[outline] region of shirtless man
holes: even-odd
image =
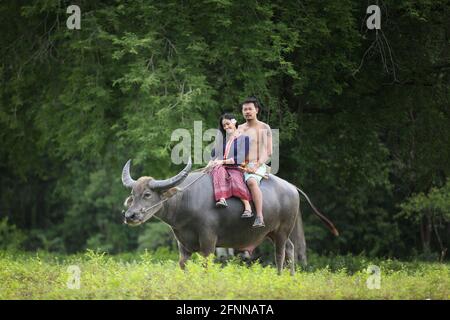
[[[257,119],[257,115],[261,108],[256,97],[249,97],[242,104],[242,113],[247,122],[239,126],[239,130],[241,131],[250,138],[249,161],[247,168],[248,172],[244,173],[244,178],[252,196],[256,211],[256,217],[253,226],[254,228],[265,227],[262,209],[262,194],[259,185],[263,175],[267,173],[267,168],[266,164],[269,160],[272,154],[272,133],[269,125]],[[257,175],[252,173],[257,173]]]

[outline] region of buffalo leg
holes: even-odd
[[[185,270],[185,264],[187,260],[191,257],[192,253],[186,250],[180,242],[178,242],[179,254],[179,265],[182,270]]]
[[[278,272],[279,276],[280,275],[284,265],[285,255],[285,249],[287,237],[283,237],[277,236],[275,240],[275,259]]]
[[[200,250],[199,250],[201,255],[206,258],[210,255],[215,253],[217,239],[213,236],[203,235],[204,236],[200,236],[199,240]],[[207,261],[205,261],[205,265],[203,266],[207,267]]]
[[[302,266],[305,267],[307,266],[306,245],[305,237],[304,232],[303,226],[302,215],[300,208],[299,209],[299,214],[295,225],[294,230],[296,230],[296,238],[295,240],[291,238],[292,239],[294,244],[294,248],[297,252],[296,251],[296,256],[300,261]],[[294,231],[290,234],[294,233]]]
[[[285,247],[286,253],[286,262],[289,263],[290,267],[290,271],[291,275],[294,275],[295,271],[295,253],[294,246],[293,242],[289,239],[287,239],[286,244],[286,249]]]

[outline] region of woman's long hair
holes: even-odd
[[[225,119],[231,120],[235,119],[236,121],[236,117],[232,114],[230,113],[226,113],[222,115],[221,115],[219,119],[218,133],[215,140],[215,149],[216,155],[222,155],[223,157],[223,149],[226,144],[227,133],[226,132],[223,127],[222,121]],[[235,124],[236,128],[238,127],[237,121]]]
[[[233,114],[229,113],[224,113],[226,114],[221,115],[219,119],[219,125],[218,127],[223,137],[225,143],[226,139],[226,132],[224,128],[223,127],[222,121],[225,119],[230,120],[236,120],[235,116]],[[237,121],[235,124],[236,128],[238,127]]]

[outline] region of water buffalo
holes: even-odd
[[[262,180],[261,187],[263,195],[263,208],[265,227],[256,229],[252,227],[253,219],[244,219],[240,217],[244,207],[238,199],[229,199],[227,208],[216,208],[213,194],[213,185],[210,175],[202,172],[190,172],[192,164],[190,158],[185,168],[175,176],[165,180],[158,180],[145,176],[135,180],[130,175],[130,159],[125,165],[122,172],[122,181],[125,186],[132,189],[131,195],[125,200],[126,212],[124,212],[124,222],[129,225],[138,225],[155,216],[170,226],[177,240],[179,251],[179,266],[184,269],[186,260],[195,252],[200,252],[204,257],[214,252],[216,247],[234,248],[251,252],[266,238],[271,239],[275,246],[276,265],[280,274],[286,257],[290,264],[291,274],[295,269],[295,258],[298,257],[306,264],[305,243],[302,222],[299,206],[300,198],[296,187],[288,182],[274,175],[270,175],[268,180]],[[320,217],[337,236],[337,231],[328,219]],[[297,257],[294,250],[295,245],[299,247]]]

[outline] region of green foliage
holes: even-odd
[[[18,230],[16,226],[8,223],[8,218],[0,219],[0,249],[3,250],[7,249],[8,250],[18,250],[22,248],[22,245],[26,238],[25,234],[22,231]]]
[[[220,114],[225,111],[235,111],[241,123],[239,101],[251,94],[258,94],[265,106],[260,118],[280,131],[280,176],[300,186],[320,209],[335,223],[341,234],[338,239],[331,237],[306,206],[302,206],[307,243],[314,251],[406,257],[428,248],[431,252],[449,246],[448,189],[434,190],[444,185],[450,175],[450,88],[448,40],[450,15],[447,1],[385,0],[382,4],[382,29],[376,32],[365,28],[367,2],[346,0],[314,1],[147,1],[113,2],[78,1],[82,14],[81,30],[66,29],[66,2],[39,0],[29,4],[8,1],[0,3],[0,154],[0,212],[27,237],[24,241],[14,240],[28,250],[45,250],[71,253],[90,248],[115,253],[160,246],[172,248],[173,242],[157,223],[134,229],[121,225],[121,205],[127,194],[120,181],[121,168],[129,158],[133,159],[132,176],[148,175],[164,179],[180,169],[169,161],[174,142],[169,141],[174,129],[183,128],[193,132],[193,121],[203,121],[203,129],[215,128]],[[434,223],[441,235],[439,243],[429,242],[421,233],[427,223],[420,219],[425,211],[436,215]],[[262,248],[262,255],[269,256],[271,248]]]
[[[299,270],[291,277],[287,269],[278,277],[275,268],[255,263],[248,267],[234,262],[224,266],[214,263],[212,257],[187,262],[186,271],[182,271],[174,260],[155,260],[152,253],[146,252],[142,255],[126,256],[110,256],[98,251],[91,251],[73,256],[59,256],[41,252],[37,254],[14,254],[0,250],[0,277],[2,281],[1,299],[197,299],[338,299],[438,299],[447,300],[450,296],[450,267],[446,264],[384,260],[372,260],[362,257],[326,257],[314,256],[315,269],[306,271]],[[379,265],[381,273],[380,289],[368,289],[366,282],[369,278],[368,265]],[[79,289],[67,287],[74,275],[69,266],[77,267],[79,271]],[[334,267],[325,263],[334,262]]]
[[[420,193],[409,198],[403,203],[400,206],[402,210],[400,214],[417,221],[425,214],[431,212],[435,216],[441,218],[446,222],[450,221],[450,178],[442,188],[432,188],[428,194]]]
[[[148,223],[146,224],[144,232],[142,232],[138,239],[138,251],[142,251],[147,250],[154,251],[160,248],[165,248],[169,250],[177,250],[177,245],[173,233],[168,225],[162,222],[157,222],[153,223]]]
[[[447,251],[447,241],[449,237],[447,225],[450,221],[450,180],[447,180],[446,184],[439,188],[433,188],[426,194],[422,193],[416,194],[406,199],[400,206],[401,210],[398,216],[411,220],[416,224],[420,224],[425,225],[425,229],[422,229],[422,237],[424,240],[424,258],[428,260],[432,259],[436,259],[437,254],[433,253],[430,247],[431,237],[435,238],[440,250],[440,260],[444,259]],[[434,237],[429,234],[433,233]]]

